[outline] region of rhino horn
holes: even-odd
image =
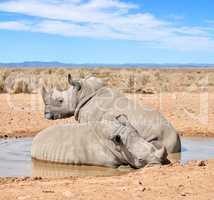
[[[167,148],[163,147],[162,148],[158,150],[155,152],[155,156],[159,158],[163,158],[166,157],[167,153],[166,149]]]
[[[72,74],[68,74],[68,80],[69,84],[73,86],[79,91],[81,88],[81,84],[77,81],[73,81],[73,79],[71,75]]]

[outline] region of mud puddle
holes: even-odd
[[[91,166],[78,166],[55,164],[51,163],[32,160],[30,155],[30,151],[32,142],[32,138],[23,138],[19,139],[0,140],[0,177],[27,176],[57,177],[80,176],[111,176],[124,174],[134,170],[127,167],[121,167],[117,169],[103,167]],[[181,163],[185,163],[191,160],[206,160],[214,157],[214,138],[183,137],[182,140],[182,153],[178,154],[169,155],[169,158],[174,161],[180,161]]]

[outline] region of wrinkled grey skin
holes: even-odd
[[[72,81],[72,79],[70,75],[69,74],[68,79],[68,80],[70,84],[71,85],[69,89],[65,91],[59,91],[55,89],[52,89],[48,91],[45,87],[42,87],[42,95],[45,106],[44,114],[46,119],[54,120],[59,119],[65,118],[73,116],[79,102],[85,97],[85,93],[89,94],[90,95],[99,89],[104,86],[103,82],[95,77],[89,77],[87,80],[87,87],[84,88],[84,92],[81,93],[80,91],[83,91],[81,87],[82,87],[80,83]]]
[[[45,88],[43,86],[42,91],[43,100],[45,104],[45,109],[44,114],[46,119],[49,119],[54,120],[69,117],[73,115],[74,115],[74,110],[78,103],[77,99],[72,98],[72,97],[77,95],[77,90],[74,88],[70,88],[66,91],[61,92],[55,89],[51,90],[47,92]]]
[[[72,81],[72,78],[69,74],[68,79],[71,86],[67,91],[62,92],[56,91],[48,92],[43,90],[42,94],[45,104],[45,117],[48,119],[59,119],[75,115],[76,120],[81,123],[93,121],[112,120],[116,116],[120,114],[125,114],[133,125],[145,140],[154,144],[158,148],[165,147],[168,153],[181,152],[181,144],[179,136],[171,124],[157,111],[144,106],[142,107],[137,103],[128,99],[126,96],[111,88],[105,87],[101,80],[95,77],[90,77],[76,82]],[[59,99],[63,99],[62,103],[54,103]]]
[[[139,134],[136,129],[132,126],[124,115],[121,115],[116,117],[114,121],[107,121],[79,124],[76,125],[68,124],[52,126],[42,131],[34,138],[32,146],[31,154],[33,158],[40,160],[62,163],[68,164],[87,165],[96,165],[114,167],[121,165],[129,165],[134,168],[141,168],[148,164],[163,164],[168,161],[167,158],[167,154],[165,148],[157,150],[154,145],[145,141]]]

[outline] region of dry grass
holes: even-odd
[[[46,85],[49,87],[55,87],[61,90],[67,89],[67,74],[70,73],[77,79],[88,74],[94,74],[98,77],[103,78],[108,78],[108,84],[121,90],[124,92],[133,93],[148,93],[171,92],[197,92],[205,90],[214,91],[214,69],[138,69],[140,68],[132,69],[121,69],[99,68],[89,69],[91,68],[55,68],[41,69],[43,68],[35,69],[37,68],[26,69],[0,68],[0,92],[13,93],[37,93],[41,86],[42,85]]]

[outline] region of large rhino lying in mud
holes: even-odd
[[[57,119],[69,117],[74,115],[76,120],[80,122],[80,123],[92,121],[111,120],[117,115],[121,114],[125,114],[133,125],[145,140],[152,143],[159,148],[163,146],[166,148],[168,153],[181,152],[181,144],[179,136],[173,127],[158,111],[145,107],[139,106],[136,102],[129,100],[126,96],[115,90],[104,85],[100,78],[90,77],[77,81],[73,81],[71,75],[69,75],[68,80],[71,86],[68,90],[61,92],[56,90],[56,89],[48,91],[43,87],[42,94],[45,105],[45,117],[48,119]]]
[[[129,122],[126,116],[121,115],[116,117],[113,121],[107,121],[79,124],[68,124],[52,126],[42,131],[34,138],[31,153],[32,157],[36,159],[61,163],[72,164],[82,164],[93,165],[108,166],[112,167],[122,165],[128,165],[128,164],[134,168],[140,168],[145,166],[147,163],[158,164],[167,162],[167,153],[165,148],[160,149],[156,149],[154,145],[145,141],[138,132]]]

